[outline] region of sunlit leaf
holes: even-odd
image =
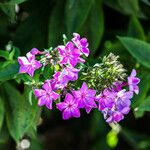
[[[137,61],[143,65],[148,68],[150,68],[150,44],[149,44],[145,42],[134,38],[126,37],[118,37],[118,38],[124,46],[130,53],[136,60],[137,58]]]

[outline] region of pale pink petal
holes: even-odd
[[[133,69],[130,76],[133,77],[137,76],[135,75],[137,74],[135,69]]]
[[[20,65],[29,65],[29,62],[26,57],[18,57],[18,61]]]

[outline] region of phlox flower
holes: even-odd
[[[78,107],[81,108],[85,108],[87,113],[88,113],[90,112],[92,108],[96,108],[97,106],[94,100],[95,100],[95,98],[96,90],[89,89],[86,83],[87,82],[84,82],[79,90],[75,91],[72,91],[73,94],[75,98],[78,102]]]
[[[34,55],[29,52],[26,54],[27,57],[22,56],[24,57],[18,57],[18,61],[20,65],[20,68],[19,73],[27,73],[31,76],[33,77],[34,73],[35,70],[40,68],[42,65],[39,61],[35,60],[35,55]]]
[[[40,106],[47,105],[45,106],[49,109],[52,109],[52,101],[53,101],[59,98],[59,94],[56,93],[52,90],[50,81],[48,80],[47,80],[42,87],[42,89],[34,89],[34,94],[36,98],[37,96],[38,100],[38,105]]]
[[[75,98],[74,100],[74,97],[69,93],[67,93],[64,101],[56,104],[56,107],[61,111],[63,111],[62,116],[64,120],[68,119],[72,117],[74,117],[79,118],[80,116],[80,112],[78,107],[78,103],[77,102]]]

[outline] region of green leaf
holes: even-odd
[[[126,37],[118,37],[118,38],[124,46],[130,53],[136,60],[137,58],[137,61],[143,65],[148,68],[150,68],[150,44],[149,44],[145,42],[134,38]]]
[[[115,3],[114,0],[108,0],[103,2],[110,7],[111,7],[116,10],[120,12],[121,13],[128,15],[131,15],[140,17],[144,18],[145,17],[143,13],[141,11],[139,5],[139,1],[137,0],[115,0]]]
[[[64,18],[64,8],[65,2],[63,0],[59,1],[61,0],[57,0],[57,2],[53,8],[51,12],[50,19],[49,17],[48,32],[48,46],[51,47],[55,47],[59,44],[62,43],[62,34],[66,33],[65,24],[65,20],[61,18]]]
[[[20,4],[28,0],[11,0],[7,3],[12,4]]]
[[[81,33],[87,38],[89,42],[89,46],[92,53],[93,55],[94,53],[98,47],[102,38],[104,30],[104,19],[102,5],[102,1],[100,0],[93,0],[93,2],[87,19],[85,23],[80,30]]]
[[[0,70],[0,81],[4,81],[14,78],[14,77],[19,71],[19,66],[18,62],[14,62],[16,63],[11,63],[9,64],[5,67]]]
[[[53,66],[50,65],[46,65],[43,72],[43,75],[45,79],[48,79],[52,78],[53,74],[54,74],[54,70]]]
[[[75,32],[79,31],[79,30],[82,26],[86,20],[86,19],[88,16],[88,14],[91,8],[93,1],[94,0],[67,0],[66,3],[65,13],[66,17],[67,34],[70,36],[73,32]]]
[[[135,112],[134,110],[135,117],[138,118],[143,116],[144,114],[144,112],[149,111],[150,111],[150,95],[149,97],[145,98],[143,102],[139,105],[139,108],[138,106]]]
[[[2,126],[2,129],[0,131],[0,143],[6,143],[7,142],[8,144],[9,135],[8,128],[7,128],[5,120],[4,121],[4,122]]]
[[[15,4],[3,3],[5,4],[1,3],[0,4],[0,8],[8,17],[11,22],[14,23],[16,18],[15,8]]]
[[[4,86],[5,90],[6,90],[8,102],[8,106],[6,114],[6,119],[8,128],[11,135],[14,139],[16,142],[20,142],[19,141],[28,130],[31,126],[36,126],[37,122],[35,119],[36,119],[38,114],[39,114],[39,108],[37,105],[37,100],[34,100],[32,101],[33,103],[31,106],[28,99],[28,94],[31,89],[29,88],[25,88],[25,93],[22,95],[11,85],[7,83],[5,83]]]
[[[142,27],[142,26],[137,18],[137,17],[132,16],[130,19],[129,25],[128,28],[128,36],[131,37],[137,38],[143,40],[147,39],[145,37],[144,31]]]
[[[9,57],[9,52],[7,51],[0,50],[0,57],[2,57],[6,59],[7,61]]]
[[[0,97],[0,131],[3,124],[4,114],[4,103],[2,97]]]

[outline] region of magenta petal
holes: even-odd
[[[85,55],[87,57],[88,57],[90,52],[88,48],[84,47],[83,46],[82,51]]]
[[[62,64],[66,64],[67,62],[67,58],[66,57],[62,57],[59,63]]]
[[[34,63],[34,64],[35,67],[33,68],[38,69],[43,65],[40,63],[40,62],[35,60]]]
[[[41,96],[45,95],[45,91],[41,89],[34,89],[34,94],[36,98],[37,96],[37,98]]]
[[[123,113],[117,112],[116,111],[113,115],[113,120],[117,122],[121,121],[124,117],[122,114]]]
[[[65,102],[70,103],[74,102],[73,101],[73,96],[69,93],[67,93],[65,98]]]
[[[43,96],[39,98],[38,101],[38,105],[41,106],[45,105],[46,101],[46,97]]]
[[[70,51],[74,50],[74,44],[72,42],[68,42],[66,45],[66,49],[68,50],[72,50]]]
[[[81,89],[85,91],[86,89],[87,91],[88,87],[86,83],[87,82],[83,82],[83,83],[80,90],[81,90]]]
[[[46,106],[48,109],[52,109],[52,100],[48,99],[46,102]]]
[[[68,103],[62,102],[61,103],[57,103],[56,106],[56,108],[60,110],[61,111],[65,109],[65,107],[66,109],[68,105],[66,104]]]
[[[78,100],[78,107],[80,108],[84,108],[85,106],[84,101],[82,100]]]
[[[36,48],[32,48],[30,52],[31,54],[35,55],[42,54],[42,52],[41,52]]]
[[[64,120],[66,120],[70,118],[71,118],[71,113],[69,109],[66,109],[64,110],[62,115]]]
[[[135,77],[132,79],[132,84],[136,84],[135,85],[139,83],[140,81],[140,79]]]
[[[77,63],[79,61],[75,58],[71,58],[73,59],[69,59],[69,64],[74,67]]]
[[[53,100],[54,100],[58,99],[60,95],[54,92],[52,92],[51,95]]]
[[[89,95],[92,97],[94,97],[97,91],[95,90],[90,90],[89,88],[88,92],[88,96]]]
[[[42,87],[44,89],[48,92],[51,92],[52,91],[51,84],[50,80],[46,80],[46,81]]]
[[[26,73],[28,71],[28,67],[26,66],[22,66],[24,65],[20,66],[19,73]]]
[[[80,112],[78,108],[77,108],[73,110],[72,111],[72,116],[78,118],[80,117]]]
[[[32,77],[33,77],[35,69],[30,66],[28,68],[28,72],[27,73]]]
[[[87,114],[89,114],[92,109],[92,107],[85,107]]]

